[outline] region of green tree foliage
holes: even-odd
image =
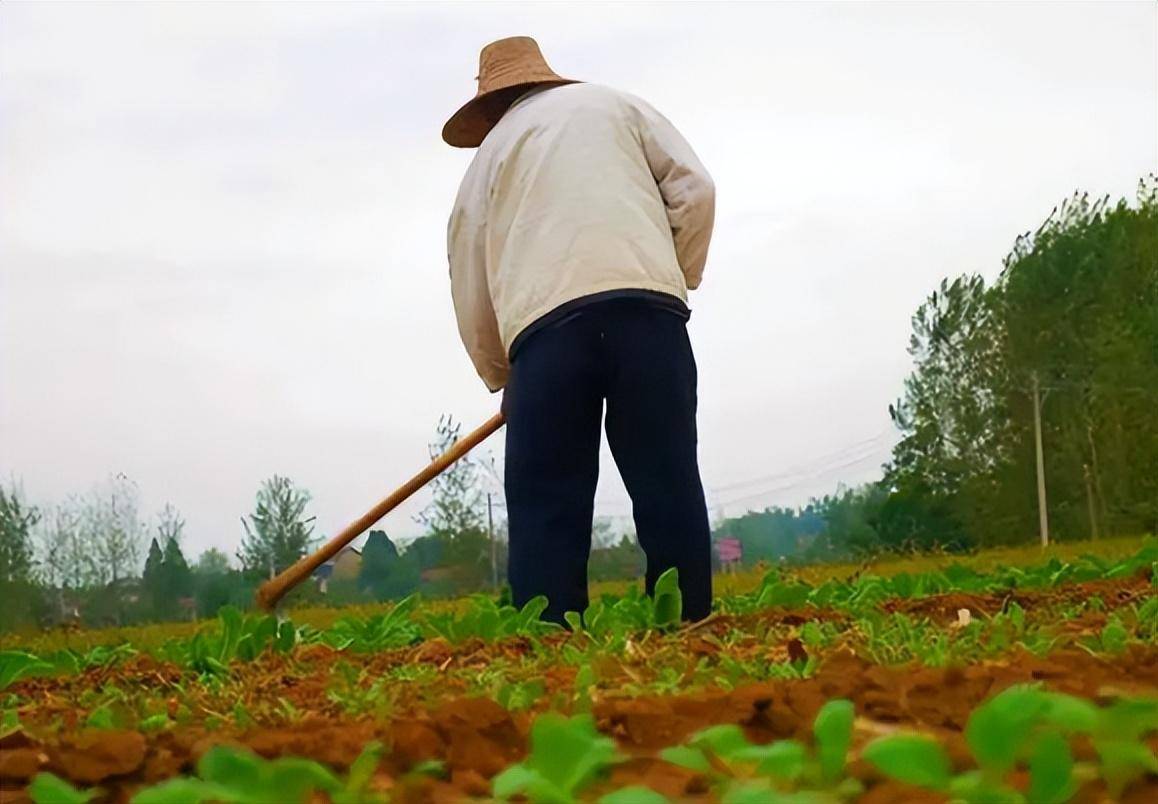
[[[30,580],[33,566],[33,553],[32,530],[41,518],[37,508],[26,503],[20,490],[15,487],[8,489],[0,487],[0,584],[24,583]]]
[[[305,509],[311,498],[306,490],[296,488],[290,479],[275,475],[263,483],[257,494],[255,512],[242,522],[245,532],[238,557],[245,570],[257,574],[271,576],[285,569],[306,554],[316,540],[312,537],[314,517],[306,517]]]
[[[202,574],[225,574],[231,569],[228,557],[225,553],[216,548],[209,548],[202,553],[194,566],[194,572]]]
[[[913,317],[909,351],[918,367],[905,382],[904,398],[890,413],[903,435],[884,480],[897,495],[888,518],[899,530],[882,536],[883,541],[931,547],[938,543],[963,541],[966,527],[984,518],[985,511],[970,509],[960,494],[964,486],[1000,465],[1003,451],[1008,450],[1008,416],[1003,406],[1007,376],[1003,366],[1000,336],[991,296],[980,276],[944,280]],[[929,516],[935,512],[947,512],[949,516]]]
[[[1050,520],[1055,536],[1077,538],[1096,534],[1146,532],[1158,529],[1158,179],[1141,181],[1136,205],[1075,195],[1057,208],[1039,229],[1018,238],[997,281],[989,287],[976,275],[943,282],[915,314],[910,349],[916,365],[899,403],[890,411],[903,435],[884,479],[890,495],[879,516],[880,537],[888,543],[910,542],[921,545],[1022,541],[1037,530],[1032,388],[1036,378],[1044,396],[1041,410]]]
[[[172,612],[176,614],[178,602],[182,599],[192,596],[194,588],[192,572],[175,538],[170,538],[166,544],[163,557],[162,572],[167,599],[172,603]]]
[[[418,576],[417,572],[410,572],[413,562],[404,561],[397,548],[384,531],[378,530],[371,530],[363,550],[358,580],[358,588],[368,593],[376,600],[384,600],[402,597],[410,593],[417,584]]]
[[[180,612],[180,599],[193,596],[194,582],[193,574],[175,538],[169,537],[163,551],[156,537],[152,539],[141,580],[141,600],[148,608],[148,616],[162,620],[175,618]],[[159,534],[173,532],[162,527],[158,529]]]
[[[0,600],[5,601],[0,607],[0,629],[8,630],[17,626],[32,624],[41,614],[43,596],[33,577],[34,559],[32,532],[40,519],[40,511],[25,501],[19,488],[14,486],[8,490],[0,486]]]
[[[252,602],[256,584],[242,573],[231,568],[228,558],[223,552],[215,548],[210,548],[202,553],[192,569],[192,583],[197,615],[203,617],[214,617],[223,606],[232,605],[245,608]]]
[[[593,581],[612,580],[633,580],[643,576],[646,568],[646,559],[641,547],[632,535],[623,534],[616,543],[609,544],[605,541],[591,551],[588,566],[588,578]]]
[[[432,500],[416,519],[427,528],[426,534],[410,543],[401,555],[386,597],[398,597],[419,586],[426,593],[437,595],[461,593],[485,589],[490,583],[490,548],[486,525],[486,505],[482,482],[483,465],[468,455],[450,467],[432,482]],[[432,459],[442,454],[457,442],[461,433],[461,424],[444,415],[438,422],[434,441],[429,444],[429,453]]]
[[[447,594],[481,590],[490,587],[490,546],[487,532],[481,527],[476,527],[460,531],[452,538],[437,536],[445,541],[435,577],[437,590]]]
[[[799,511],[778,507],[771,507],[759,512],[749,512],[742,516],[727,519],[716,528],[714,535],[718,538],[734,538],[740,541],[744,563],[754,563],[758,561],[775,561],[798,552],[804,543],[824,531],[824,518],[812,505]]]
[[[891,546],[881,537],[880,518],[882,507],[888,495],[882,487],[876,484],[869,484],[856,488],[838,490],[835,494],[826,496],[810,505],[810,510],[823,521],[825,537],[830,544],[840,545],[842,552],[857,555],[874,553]]]
[[[150,544],[141,580],[141,586],[143,601],[148,607],[151,614],[159,616],[165,606],[164,576],[163,569],[164,555],[157,538],[153,538]]]

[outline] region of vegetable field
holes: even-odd
[[[5,801],[243,802],[580,801],[632,804],[672,801],[769,802],[1141,802],[1158,800],[1158,542],[1151,538],[1122,553],[992,563],[987,567],[946,559],[895,572],[853,567],[826,578],[775,568],[750,584],[725,583],[711,618],[683,625],[676,577],[661,578],[654,601],[635,589],[599,596],[586,612],[569,616],[570,632],[538,621],[541,599],[519,611],[482,596],[439,606],[413,598],[385,607],[341,612],[321,625],[224,609],[216,620],[130,643],[96,632],[10,642],[0,654],[0,797]]]

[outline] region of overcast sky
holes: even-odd
[[[496,410],[459,343],[449,295],[444,228],[458,182],[473,154],[441,143],[441,124],[473,92],[479,47],[503,35],[534,35],[558,73],[628,90],[651,101],[683,131],[717,182],[719,215],[704,284],[693,296],[692,336],[700,368],[701,467],[714,511],[800,503],[837,485],[876,477],[894,439],[886,412],[908,370],[909,316],[943,276],[973,271],[993,278],[1016,235],[1035,226],[1074,188],[1125,196],[1158,164],[1158,5],[1137,3],[439,5],[365,4],[13,4],[0,5],[0,476],[20,480],[33,501],[49,504],[119,471],[139,482],[146,517],[170,501],[187,517],[187,553],[213,545],[233,554],[260,480],[281,472],[312,492],[320,532],[329,536],[418,469],[440,412],[453,413],[471,428]],[[625,494],[608,457],[597,498],[601,514],[628,514]],[[393,536],[414,536],[421,496],[383,522]],[[488,445],[501,463],[501,438]]]

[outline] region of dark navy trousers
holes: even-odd
[[[543,617],[561,623],[565,611],[583,611],[588,604],[587,571],[599,461],[601,425],[605,425],[609,445],[631,499],[638,538],[647,558],[646,589],[650,594],[659,575],[672,566],[678,569],[685,619],[698,620],[708,615],[711,603],[711,569],[709,524],[697,460],[697,371],[683,317],[634,298],[594,302],[527,338],[514,355],[503,405],[507,414],[505,480],[509,522],[509,578],[514,602],[520,607],[536,595],[547,595],[550,605]]]

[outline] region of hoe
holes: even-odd
[[[264,611],[272,611],[282,597],[379,520],[500,428],[506,422],[503,413],[497,413],[476,429],[455,443],[409,480],[333,537],[315,552],[302,558],[276,576],[262,584],[256,595],[257,606]]]

